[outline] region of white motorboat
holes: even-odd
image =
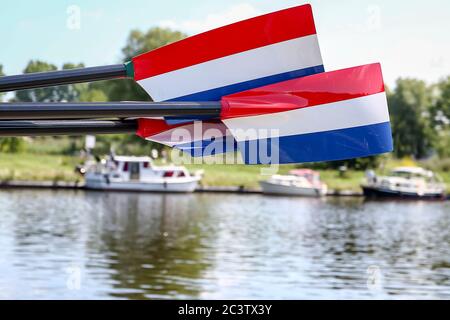
[[[299,169],[295,170],[291,170],[288,175],[274,175],[267,180],[259,182],[263,193],[267,194],[299,196],[306,196],[317,197],[326,195],[327,191],[327,185],[320,180],[320,176],[318,172],[308,169]]]
[[[436,176],[433,172],[419,167],[399,167],[392,170],[388,176],[376,176],[373,171],[366,172],[366,181],[362,186],[363,191],[365,196],[370,197],[386,197],[403,198],[426,199],[445,199],[445,184],[441,182],[440,178]]]
[[[85,179],[85,187],[89,189],[133,191],[173,192],[193,192],[201,178],[201,171],[193,175],[184,167],[171,165],[167,166],[155,166],[150,157],[120,156],[110,156],[109,158],[86,168]]]

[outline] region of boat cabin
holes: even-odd
[[[143,181],[158,178],[175,178],[186,177],[190,175],[188,171],[184,167],[176,166],[163,166],[165,167],[153,166],[152,158],[145,156],[140,157],[136,156],[114,156],[106,161],[102,167],[104,174],[109,174],[111,179],[119,179],[127,181],[134,181],[132,180]]]

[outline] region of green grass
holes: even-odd
[[[49,181],[75,181],[80,180],[80,176],[75,173],[74,168],[80,161],[75,157],[55,155],[47,155],[24,153],[14,154],[0,153],[0,180],[26,180]]]
[[[200,170],[204,170],[204,179],[202,180],[202,184],[208,186],[242,186],[250,188],[258,187],[258,181],[268,179],[269,175],[261,174],[261,169],[268,169],[268,166],[248,166],[240,164],[235,165],[187,165],[187,168],[191,171]],[[329,188],[336,190],[350,190],[357,191],[364,176],[364,172],[349,170],[341,178],[336,170],[319,170],[322,180],[328,184]],[[279,174],[286,174],[290,169],[295,169],[295,165],[283,165],[279,167],[278,172],[273,172]]]

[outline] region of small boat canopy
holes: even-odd
[[[313,170],[309,169],[293,169],[295,170],[290,170],[289,173],[290,175],[301,176],[319,176],[319,173]]]
[[[418,167],[396,167],[398,168],[394,168],[391,173],[394,174],[407,174],[419,176],[428,177],[432,177],[433,175],[433,173],[431,171],[423,169],[424,168]]]
[[[141,157],[135,156],[114,156],[113,159],[114,161],[123,162],[152,162],[152,160],[150,157],[146,156],[139,156]]]

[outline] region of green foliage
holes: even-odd
[[[6,138],[1,138],[0,141],[0,152],[9,153],[19,153],[25,151],[26,147],[26,144],[23,138],[19,137],[8,137]]]
[[[439,130],[437,133],[437,138],[435,143],[435,147],[436,151],[440,158],[450,158],[450,129],[445,129],[447,130]]]
[[[442,173],[450,173],[450,157],[448,158],[441,158],[433,157],[433,158],[422,163],[423,166],[429,169],[441,172]]]
[[[125,61],[130,61],[132,57],[149,51],[163,46],[170,43],[180,40],[186,37],[184,33],[177,31],[169,30],[171,29],[155,27],[150,29],[145,33],[139,30],[132,30],[129,35],[125,46],[122,50],[123,56],[124,54]]]
[[[362,170],[377,168],[381,162],[382,156],[370,156],[372,157],[367,157],[338,161],[324,162],[307,164],[299,166],[309,168],[321,170],[330,169],[338,169],[343,166],[349,169]]]
[[[391,120],[394,142],[395,153],[398,157],[411,156],[418,158],[422,158],[428,155],[432,149],[434,141],[435,133],[431,123],[431,118],[430,113],[432,102],[432,96],[430,88],[422,81],[414,79],[400,79],[397,80],[397,85],[395,89],[388,97]]]
[[[437,86],[439,94],[439,96],[435,105],[432,109],[432,112],[434,117],[433,119],[437,125],[441,125],[443,129],[444,128],[449,128],[450,124],[450,76],[439,82]]]
[[[84,102],[103,102],[108,101],[108,98],[105,92],[99,89],[98,89],[85,88],[80,90],[80,94],[79,95],[78,100]]]
[[[440,82],[436,86],[438,96],[436,101],[431,109],[431,117],[436,133],[437,137],[436,141],[435,146],[436,151],[441,158],[450,158],[450,76]]]
[[[123,134],[118,134],[114,135],[101,135],[97,136],[96,145],[93,151],[94,154],[101,155],[108,154],[112,150],[117,154],[145,155],[149,155],[152,149],[160,150],[165,147],[160,144],[150,142],[143,139],[135,135]]]

